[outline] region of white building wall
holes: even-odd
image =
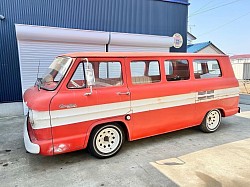
[[[231,63],[236,77],[238,80],[247,80],[245,79],[249,80],[250,78],[250,58],[244,58],[240,59],[231,59]]]
[[[187,44],[190,45],[191,45],[194,40],[196,40],[196,37],[195,37],[188,32],[187,33]]]
[[[233,70],[235,75],[238,80],[242,80],[243,78],[243,63],[234,63],[232,64]]]

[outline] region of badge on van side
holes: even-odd
[[[76,108],[78,106],[75,104],[67,104],[69,105],[60,104],[59,107],[59,108],[63,109],[64,108],[70,109],[68,108]]]

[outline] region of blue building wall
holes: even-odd
[[[188,0],[0,0],[0,14],[5,16],[5,20],[0,21],[0,102],[6,102],[21,101],[22,99],[20,74],[18,57],[18,53],[14,23],[47,26],[92,30],[118,32],[146,34],[171,36],[177,32],[183,36],[184,44],[180,49],[171,48],[171,51],[186,52],[187,15],[188,11]]]

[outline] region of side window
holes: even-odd
[[[145,84],[159,82],[161,81],[160,70],[159,62],[157,61],[133,61],[130,63],[132,82],[134,84]]]
[[[173,81],[184,80],[188,80],[190,77],[189,65],[187,60],[165,60],[164,63],[165,68],[166,76],[167,81]]]
[[[85,77],[83,63],[80,63],[76,69],[73,75],[67,85],[67,87],[72,89],[75,88],[85,88]]]
[[[99,76],[100,77],[96,78],[96,83],[95,87],[102,87],[115,86],[119,86],[123,84],[122,77],[122,70],[121,63],[119,62],[99,62]]]
[[[202,59],[204,60],[194,60],[193,62],[194,70],[194,74],[196,79],[210,78],[217,77],[221,77],[221,72],[219,64],[217,60],[208,60]]]

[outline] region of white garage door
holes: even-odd
[[[61,54],[62,54],[79,51],[104,51],[104,46],[96,45],[79,44],[59,43],[45,42],[25,41],[21,41],[20,43],[19,41],[20,63],[22,82],[22,87],[23,93],[28,88],[33,85],[36,80],[38,71],[38,65],[39,67],[39,73],[38,77],[41,77],[46,71],[54,59],[56,57]],[[39,65],[40,62],[40,67]]]
[[[61,54],[83,51],[84,52],[91,51],[95,51],[104,52],[109,39],[109,33],[105,32],[87,31],[71,29],[58,28],[35,26],[25,25],[21,25],[17,24],[16,27],[16,31],[18,43],[19,57],[20,68],[22,89],[22,93],[24,93],[26,89],[34,85],[36,80],[39,66],[39,73],[38,77],[41,77],[45,72],[55,57]],[[24,114],[27,113],[27,109],[24,104]]]

